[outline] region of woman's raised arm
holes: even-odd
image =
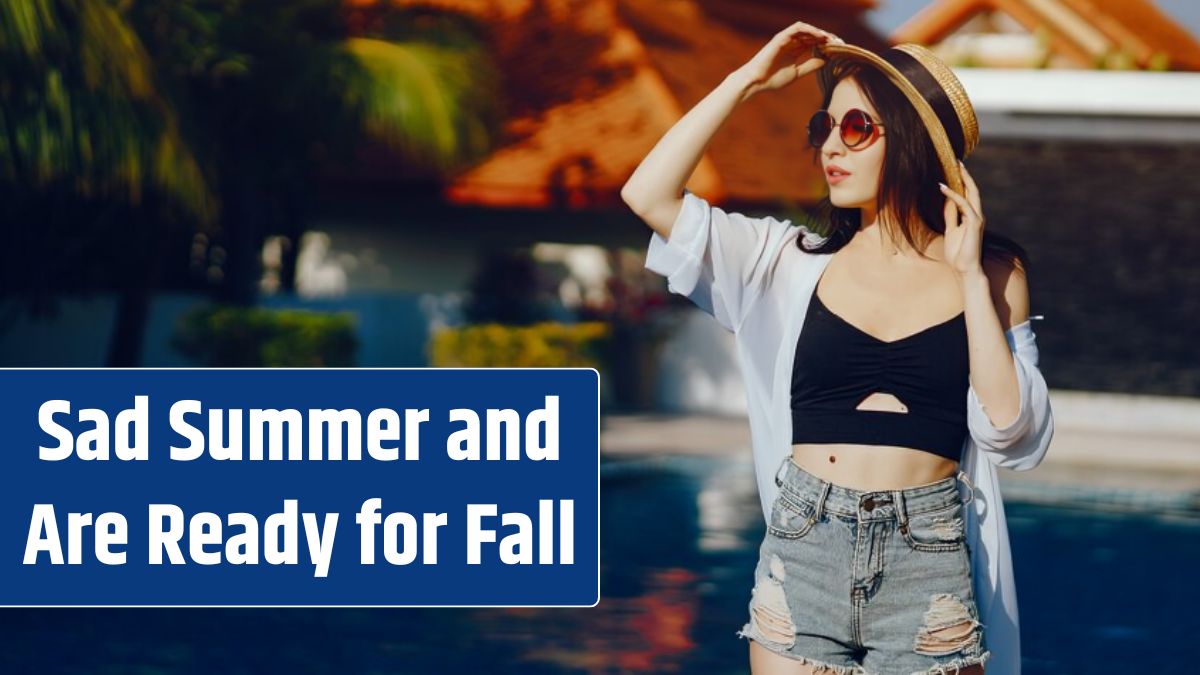
[[[672,126],[637,167],[620,191],[623,201],[656,232],[665,239],[669,239],[671,227],[682,207],[682,189],[698,164],[710,140],[738,104],[761,91],[781,88],[821,67],[825,61],[812,53],[815,46],[825,41],[842,42],[840,38],[806,23],[797,22],[775,35],[751,60],[728,75],[724,80]],[[806,53],[811,55],[805,60],[801,59]]]
[[[621,192],[626,202],[652,229],[645,267],[667,278],[669,291],[688,297],[696,306],[714,317],[723,328],[736,332],[765,287],[768,272],[797,228],[770,216],[756,217],[725,211],[684,189],[684,183],[696,166],[707,142],[736,104],[761,91],[783,87],[824,64],[814,53],[801,63],[803,52],[827,41],[842,41],[820,30],[799,22],[778,34],[749,62],[727,77],[724,82],[675,124],[642,162]]]

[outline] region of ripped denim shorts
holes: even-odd
[[[802,469],[788,455],[775,478],[780,493],[772,506],[766,535],[761,545],[749,607],[749,620],[736,635],[754,640],[774,653],[814,666],[814,673],[882,675],[949,674],[989,659],[972,587],[970,555],[964,524],[964,502],[958,485],[966,480],[963,472],[929,484],[898,490],[861,491],[829,483]]]

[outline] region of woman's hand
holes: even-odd
[[[803,22],[796,22],[776,35],[749,61],[738,69],[747,82],[747,97],[761,91],[779,89],[824,66],[825,60],[816,56],[815,46],[824,43],[845,43],[842,39],[828,32]]]
[[[958,161],[964,185],[965,196],[958,194],[944,184],[939,183],[939,189],[947,198],[944,208],[945,230],[943,239],[944,251],[944,258],[962,278],[977,274],[982,274],[982,246],[984,223],[980,194],[976,184],[963,163]]]

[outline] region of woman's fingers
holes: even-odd
[[[948,230],[952,227],[956,228],[961,224],[959,220],[959,209],[955,202],[951,199],[947,199],[944,205],[943,213],[945,222]],[[947,190],[943,190],[943,193],[947,193]]]
[[[795,22],[781,33],[790,38],[801,38],[806,37],[819,40],[838,41],[842,40],[835,35],[824,30],[803,22]]]
[[[832,35],[824,33],[816,35],[808,33],[803,33],[790,36],[795,40],[810,41],[818,44],[827,43],[835,43],[844,44],[844,40]]]
[[[955,192],[947,186],[939,184],[939,188],[943,194],[957,206],[957,209],[964,219],[971,218],[977,222],[981,221],[978,213],[968,199],[961,195]]]
[[[773,36],[770,43],[759,52],[750,64],[758,91],[779,89],[808,74],[820,69],[826,61],[819,48],[824,44],[845,43],[835,35],[804,22],[797,22]]]
[[[980,192],[977,185],[968,172],[963,162],[959,159],[960,172],[962,176],[964,185],[964,191],[968,200],[978,214],[983,214]]]

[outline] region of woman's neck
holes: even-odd
[[[866,220],[867,212],[864,208],[863,214],[864,218],[854,239],[859,240],[858,245],[867,247],[886,260],[900,257],[922,259],[922,251],[929,255],[930,244],[937,239],[937,233],[922,227],[914,235],[916,246],[910,245],[899,231],[892,232],[877,218]]]

